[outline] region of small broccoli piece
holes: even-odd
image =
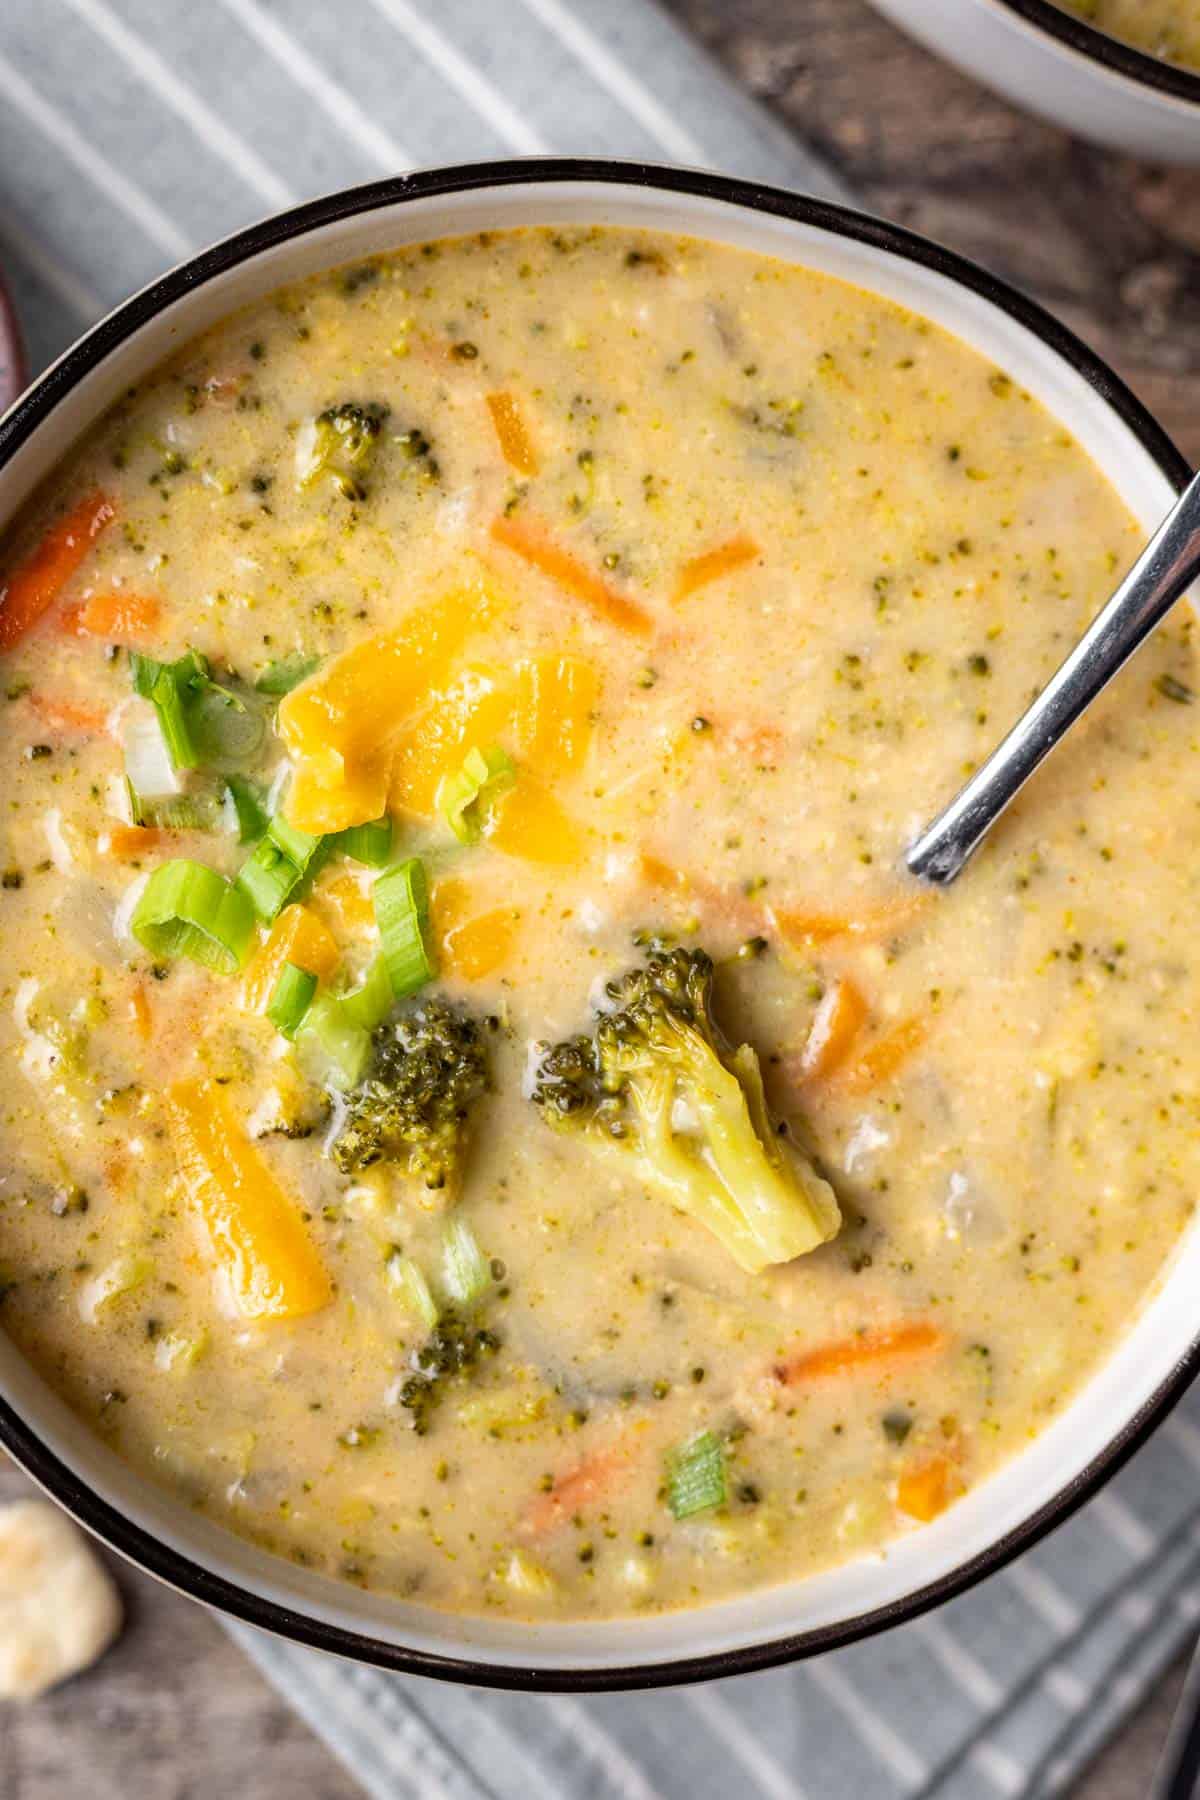
[[[346,402],[321,412],[301,436],[298,452],[299,486],[306,488],[326,477],[332,480],[344,497],[350,500],[363,500],[367,493],[366,479],[373,464],[389,409],[384,405]]]
[[[331,1158],[343,1173],[353,1173],[384,1159],[400,1163],[429,1190],[452,1190],[457,1186],[465,1156],[470,1108],[489,1086],[487,1047],[480,1024],[468,1013],[434,997],[378,1027],[372,1036],[372,1058],[363,1080],[345,1096],[345,1119],[330,1147]]]
[[[748,1044],[732,1050],[712,1017],[713,962],[703,950],[654,946],[643,963],[606,986],[593,1031],[544,1050],[536,1068],[531,1096],[546,1122],[563,1133],[577,1133],[592,1147],[629,1156],[638,1175],[715,1234],[741,1267],[752,1273],[810,1251],[836,1233],[841,1217],[833,1190],[774,1127],[768,1115],[757,1054]]]
[[[449,1383],[473,1370],[482,1358],[494,1355],[500,1347],[499,1338],[488,1328],[475,1327],[451,1311],[442,1315],[435,1328],[414,1356],[415,1371],[405,1380],[400,1391],[401,1405],[408,1411],[413,1429],[418,1436],[427,1434],[433,1412]]]

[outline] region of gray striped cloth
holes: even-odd
[[[613,154],[706,165],[842,198],[837,183],[806,150],[737,92],[647,0],[446,0],[420,11],[413,0],[206,0],[0,0],[0,258],[13,286],[36,369],[103,312],[170,263],[256,216],[308,196],[408,166],[514,153]],[[378,1674],[232,1626],[238,1640],[378,1800],[672,1800],[737,1792],[761,1800],[966,1800],[1059,1794],[1159,1674],[1200,1618],[1200,1403],[1188,1401],[1097,1500],[1023,1560],[933,1615],[871,1642],[784,1670],[677,1692],[578,1698],[501,1695]]]

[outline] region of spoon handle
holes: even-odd
[[[905,861],[912,874],[943,886],[953,881],[989,829],[1050,751],[1200,573],[1200,476],[1195,476],[1122,583],[1038,697],[987,760],[910,848]]]

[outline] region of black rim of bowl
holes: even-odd
[[[1199,1336],[1134,1415],[1122,1424],[1099,1455],[1027,1519],[985,1549],[913,1593],[844,1620],[727,1651],[627,1666],[528,1667],[411,1649],[333,1624],[257,1594],[183,1555],[119,1512],[75,1474],[8,1403],[0,1398],[0,1442],[39,1484],[110,1547],[169,1585],[214,1608],[280,1636],[376,1666],[487,1687],[533,1691],[588,1692],[656,1687],[747,1673],[850,1644],[934,1608],[996,1571],[1067,1518],[1118,1469],[1169,1411],[1200,1369]],[[1121,419],[1177,491],[1191,475],[1184,457],[1122,381],[1086,346],[1039,305],[968,260],[905,229],[828,202],[720,175],[649,164],[576,158],[467,164],[388,179],[319,199],[251,226],[166,274],[97,325],[36,383],[0,423],[0,467],[4,466],[77,383],[168,304],[272,247],[329,224],[400,203],[496,187],[527,186],[548,191],[572,182],[634,187],[710,200],[820,228],[936,272],[988,301],[1035,334],[1082,377]]]
[[[1061,43],[1114,73],[1158,92],[1200,107],[1200,73],[1142,51],[1096,27],[1080,16],[1064,10],[1052,0],[1000,0],[1011,12]]]

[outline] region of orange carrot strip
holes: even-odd
[[[627,632],[644,635],[651,630],[651,620],[638,606],[599,577],[571,552],[553,541],[540,523],[518,517],[498,516],[489,528],[492,539],[537,569],[555,584],[582,601],[600,617]]]
[[[928,1035],[928,1021],[917,1015],[904,1020],[869,1044],[861,1056],[837,1070],[834,1077],[837,1086],[848,1092],[860,1093],[876,1086],[893,1076],[906,1060],[919,1049]]]
[[[35,692],[29,696],[29,704],[42,724],[52,731],[90,735],[106,735],[108,731],[108,715],[96,708],[77,702],[54,698]]]
[[[787,941],[810,946],[843,937],[882,938],[901,930],[916,920],[931,903],[931,896],[918,894],[894,900],[866,904],[851,911],[825,912],[786,906],[768,908],[777,932]]]
[[[519,473],[531,477],[537,474],[540,466],[538,456],[515,398],[508,392],[491,392],[485,398],[500,448],[506,462]]]
[[[153,638],[161,620],[162,607],[158,597],[115,589],[95,593],[79,608],[71,611],[72,629],[113,642],[143,642]]]
[[[141,983],[136,983],[131,999],[130,1010],[139,1035],[144,1040],[148,1040],[152,1034],[152,1016],[145,989]]]
[[[840,977],[833,982],[823,995],[813,1019],[800,1063],[800,1073],[803,1080],[826,1078],[845,1061],[867,1015],[867,1005],[859,989],[848,978]]]
[[[593,1452],[555,1479],[549,1490],[539,1495],[526,1511],[523,1522],[525,1532],[532,1536],[545,1535],[565,1523],[577,1513],[601,1499],[627,1470],[633,1456],[633,1444],[627,1435],[604,1449]]]
[[[701,588],[721,578],[759,557],[760,549],[756,542],[745,533],[736,535],[722,544],[687,561],[681,568],[672,599],[678,604]]]
[[[33,627],[58,598],[103,530],[115,516],[115,506],[100,490],[92,490],[49,530],[35,550],[0,586],[0,653],[9,650]]]
[[[927,1523],[937,1516],[964,1491],[964,1485],[954,1464],[947,1457],[935,1457],[921,1467],[907,1471],[900,1476],[897,1484],[896,1503],[899,1510],[921,1523]]]
[[[675,868],[651,853],[642,853],[640,860],[641,873],[647,884],[659,888],[703,914],[707,922],[752,935],[763,932],[771,924],[765,909],[748,897],[714,883],[704,877]]]
[[[786,1386],[858,1372],[862,1369],[937,1351],[946,1343],[946,1333],[929,1321],[917,1321],[862,1333],[855,1337],[818,1346],[774,1367],[775,1380]]]
[[[115,824],[107,830],[106,840],[102,840],[102,848],[107,848],[108,854],[121,857],[133,857],[161,847],[173,834],[158,828]]]

